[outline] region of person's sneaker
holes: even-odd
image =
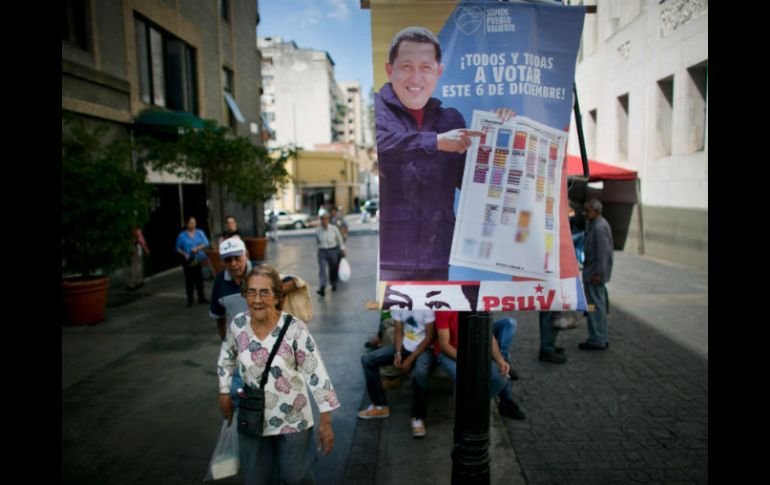
[[[498,410],[501,415],[509,417],[513,419],[520,420],[524,420],[526,416],[516,403],[512,401],[508,400],[501,400],[498,406]]]
[[[375,406],[371,404],[365,410],[361,410],[358,414],[358,417],[362,419],[371,419],[386,418],[390,416],[389,406]]]
[[[607,341],[604,346],[589,343],[588,341],[579,343],[578,348],[581,350],[605,350],[609,347],[609,343]]]
[[[325,288],[323,287],[321,287],[316,293],[323,297],[324,295],[325,297]]]
[[[426,436],[426,429],[422,420],[420,419],[412,418],[411,422],[411,426],[412,436],[416,438],[420,438]]]
[[[565,354],[556,352],[552,353],[541,352],[539,354],[539,360],[542,362],[548,362],[560,364],[564,364],[567,359]]]

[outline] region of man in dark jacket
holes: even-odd
[[[441,107],[441,102],[431,96],[444,69],[441,59],[441,49],[436,35],[422,27],[409,27],[396,34],[391,42],[388,62],[385,67],[389,80],[375,97],[376,131],[381,182],[380,237],[380,280],[392,281],[399,280],[447,280],[449,256],[455,220],[453,208],[455,188],[460,188],[463,175],[464,155],[474,136],[480,136],[482,132],[465,129],[465,121],[457,109]],[[514,114],[510,109],[499,109],[498,114],[504,122]]]
[[[614,244],[610,224],[601,216],[602,210],[602,204],[598,200],[590,199],[582,206],[586,221],[585,252],[585,260],[582,273],[587,303],[595,305],[595,311],[587,313],[588,340],[579,344],[579,350],[603,350],[609,347],[607,318],[608,308],[608,296],[605,284],[610,281],[613,264],[613,256]]]
[[[446,280],[448,276],[448,262],[455,219],[453,208],[455,187],[460,187],[463,174],[464,152],[471,143],[471,137],[481,133],[466,130],[463,116],[454,108],[442,108],[439,100],[431,97],[443,68],[438,40],[432,32],[420,27],[410,27],[396,34],[391,44],[389,60],[385,67],[389,80],[375,97],[376,129],[381,182],[380,237],[380,268],[381,280]]]

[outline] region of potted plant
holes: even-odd
[[[127,264],[134,241],[134,230],[146,221],[150,194],[144,172],[132,170],[130,145],[124,140],[105,141],[106,126],[89,130],[80,118],[67,118],[62,135],[62,303],[65,322],[75,324],[92,324],[103,320],[110,272]]]
[[[173,141],[144,138],[140,140],[146,160],[157,170],[161,170],[185,177],[200,177],[204,185],[208,201],[212,190],[212,184],[218,184],[235,201],[245,206],[262,203],[270,199],[278,189],[286,184],[289,178],[285,165],[291,157],[296,156],[297,150],[292,147],[269,150],[262,146],[255,146],[249,138],[242,136],[230,136],[228,128],[218,125],[214,120],[205,120],[202,128],[196,128],[191,125],[180,127],[178,135]],[[256,211],[260,218],[256,222],[256,237],[244,237],[251,259],[264,259],[266,241],[261,211]],[[211,217],[207,214],[208,223],[211,228]],[[216,248],[208,254],[214,255]]]

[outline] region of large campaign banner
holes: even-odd
[[[383,308],[448,309],[465,311],[586,309],[567,217],[566,154],[576,59],[585,9],[544,2],[449,1],[391,2],[371,1],[375,87],[375,120],[380,178],[380,204],[379,299]]]

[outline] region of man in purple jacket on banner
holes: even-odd
[[[437,37],[424,27],[409,27],[397,33],[391,41],[388,62],[385,67],[389,80],[375,96],[376,132],[381,181],[380,194],[380,280],[443,281],[448,280],[448,264],[455,221],[454,206],[455,188],[460,188],[463,175],[465,152],[472,142],[472,137],[483,135],[480,131],[468,130],[462,115],[455,108],[441,108],[441,101],[431,97],[444,68],[441,62],[441,50]],[[504,122],[514,114],[510,109],[498,109],[497,113]]]

